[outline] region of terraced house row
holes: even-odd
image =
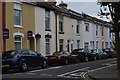
[[[0,30],[2,30],[0,34],[1,39],[0,42],[2,50],[3,51],[15,49],[31,49],[41,53],[44,55],[48,55],[53,53],[55,51],[63,50],[71,52],[74,49],[80,48],[99,49],[106,48],[110,48],[112,44],[112,39],[110,31],[111,23],[104,21],[88,15],[84,13],[81,14],[70,9],[67,9],[67,4],[63,2],[60,3],[59,6],[56,6],[56,2],[25,2],[15,1],[13,2],[3,2],[5,3],[0,2],[0,12],[0,19],[2,19],[2,22],[0,22]],[[7,29],[9,33],[9,37],[5,38],[1,35],[4,31],[3,32],[4,28],[5,30]]]

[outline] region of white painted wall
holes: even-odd
[[[40,45],[39,52],[44,55],[46,55],[46,50],[45,52],[46,49],[44,48],[46,48],[45,35],[48,34],[52,35],[52,38],[50,40],[50,54],[52,54],[55,50],[55,16],[54,12],[50,11],[50,25],[51,31],[45,31],[45,9],[40,7],[35,7],[35,31],[36,33],[40,33],[41,35],[40,41]]]

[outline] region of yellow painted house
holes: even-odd
[[[7,50],[18,49],[30,49],[34,50],[34,46],[35,42],[34,36],[35,35],[29,36],[29,40],[27,35],[30,34],[27,32],[32,32],[34,35],[35,31],[35,9],[33,4],[22,2],[6,2],[6,24],[5,24],[7,29],[9,29],[9,37],[10,38],[6,39],[5,49]]]

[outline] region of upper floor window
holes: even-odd
[[[50,11],[45,11],[45,28],[46,30],[50,30]]]
[[[98,25],[96,25],[96,36],[98,36]]]
[[[18,27],[22,26],[22,12],[21,14],[22,10],[21,5],[20,3],[14,3],[14,25],[18,26],[16,27],[20,26]]]
[[[59,32],[63,32],[63,15],[59,15]]]
[[[89,31],[89,23],[85,23],[85,29],[88,33]]]
[[[81,32],[80,31],[79,21],[77,21],[76,32],[77,34]]]
[[[100,28],[102,29],[102,33],[101,33],[103,37],[104,35],[104,27]]]

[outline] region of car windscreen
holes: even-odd
[[[57,51],[59,52],[54,52],[53,55],[65,54],[63,53],[65,52]]]

